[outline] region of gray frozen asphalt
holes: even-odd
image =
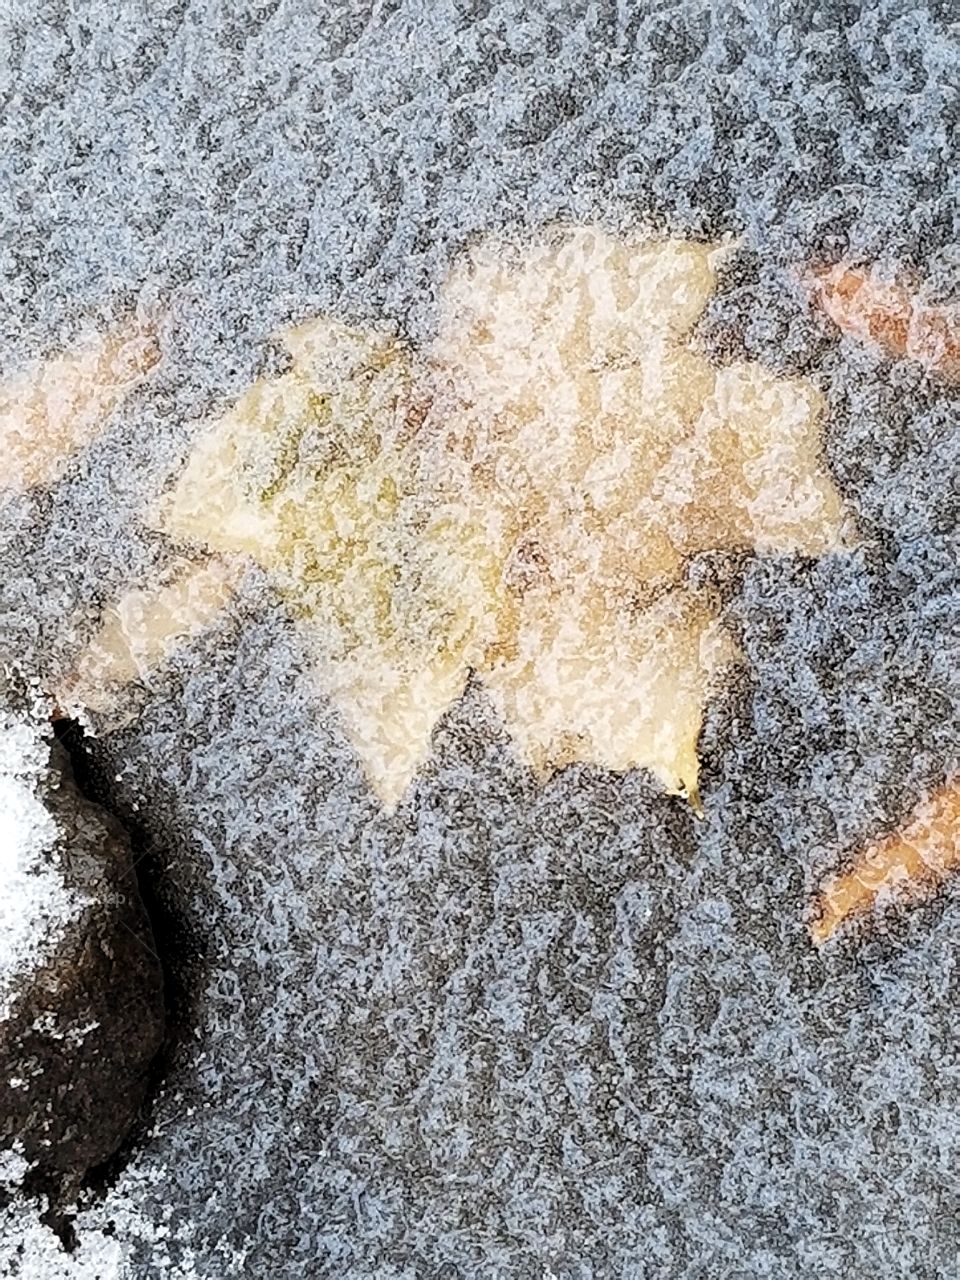
[[[960,297],[960,31],[953,3],[699,4],[463,3],[1,2],[0,22],[0,367],[61,347],[83,320],[143,306],[164,316],[165,364],[55,487],[16,500],[0,516],[0,652],[42,679],[58,667],[102,606],[170,554],[138,516],[180,464],[200,414],[224,405],[273,360],[276,328],[325,308],[351,321],[391,317],[415,340],[432,332],[438,280],[476,233],[575,218],[743,240],[701,330],[717,359],[748,358],[813,380],[829,399],[825,453],[862,536],[849,556],[749,561],[727,607],[749,660],[728,695],[711,706],[703,738],[705,820],[646,778],[576,766],[541,786],[519,763],[478,686],[439,725],[433,760],[392,818],[379,813],[336,718],[308,681],[293,631],[254,572],[221,626],[182,651],[143,694],[134,723],[92,744],[102,792],[137,831],[160,914],[179,1037],[149,1119],[109,1186],[78,1215],[77,1230],[131,1277],[381,1280],[739,1280],[829,1277],[929,1280],[960,1275],[960,1095],[957,886],[842,945],[815,953],[802,914],[818,879],[957,768],[960,749],[960,440],[956,389],[842,338],[810,313],[794,276],[798,263],[851,255],[911,270],[945,297]],[[3,1213],[5,1274],[60,1276],[75,1264],[48,1254],[26,1204]]]

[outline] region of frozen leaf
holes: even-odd
[[[238,565],[214,559],[199,564],[186,562],[171,581],[154,589],[133,589],[107,610],[97,635],[81,655],[76,666],[57,694],[63,711],[85,708],[102,713],[112,713],[121,689],[159,666],[185,639],[194,636],[214,622],[228,600],[242,571]]]
[[[540,591],[524,601],[515,658],[498,664],[484,680],[504,721],[514,735],[527,762],[543,773],[580,760],[623,771],[641,762],[655,774],[667,790],[696,798],[699,766],[696,750],[704,706],[719,668],[736,657],[735,645],[723,639],[710,604],[681,591],[672,592],[636,615],[604,607],[584,593],[563,597]]]
[[[506,580],[516,594],[519,625],[515,652],[479,668],[528,760],[542,769],[585,758],[617,768],[648,766],[671,791],[696,791],[696,739],[716,666],[736,657],[732,640],[700,650],[701,638],[719,635],[712,609],[682,587],[684,564],[697,552],[726,548],[815,555],[842,545],[842,505],[820,453],[821,397],[807,381],[778,379],[758,365],[739,365],[718,371],[689,345],[690,333],[714,289],[724,247],[673,241],[630,242],[589,227],[523,252],[492,239],[478,247],[441,292],[441,320],[431,359],[439,389],[432,412],[452,454],[466,463],[462,492],[488,526],[488,544],[504,548]]]
[[[56,480],[68,457],[94,440],[123,395],[136,385],[159,360],[159,351],[152,329],[134,320],[102,336],[92,336],[64,354],[30,366],[0,383],[0,447],[4,460],[0,489],[22,491]]]
[[[361,330],[321,316],[284,335],[294,363],[288,374],[260,382],[204,432],[157,520],[168,536],[219,552],[245,552],[262,564],[298,624],[322,686],[335,703],[374,788],[391,808],[428,754],[434,724],[477,670],[530,764],[543,772],[582,759],[615,768],[648,767],[672,791],[697,796],[697,734],[718,668],[736,657],[735,645],[719,628],[715,605],[684,585],[685,565],[691,554],[721,548],[817,554],[841,544],[841,504],[819,454],[820,397],[808,383],[778,379],[754,364],[718,371],[690,345],[690,333],[714,289],[725,246],[624,238],[590,227],[558,233],[524,249],[490,238],[458,264],[440,290],[437,337],[424,352],[413,353],[386,330]]]
[[[930,303],[904,283],[882,279],[875,268],[870,270],[842,262],[829,269],[810,273],[813,295],[824,311],[842,332],[879,349],[890,358],[913,360],[952,383],[960,382],[960,307]]]
[[[814,919],[810,928],[812,938],[818,944],[825,942],[847,921],[861,916],[890,900],[906,900],[928,894],[960,866],[960,781],[955,780],[924,800],[913,812],[907,822],[891,835],[870,845],[856,855],[849,870],[828,882],[816,902]]]

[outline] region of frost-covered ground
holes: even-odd
[[[102,790],[138,830],[163,908],[180,1035],[160,1098],[113,1185],[78,1215],[79,1251],[67,1261],[28,1205],[3,1211],[0,1267],[23,1276],[438,1278],[935,1277],[956,1274],[960,1252],[960,1080],[955,949],[960,909],[957,887],[851,943],[814,952],[803,912],[818,879],[957,767],[960,648],[957,393],[909,363],[889,364],[812,315],[796,277],[801,264],[853,254],[912,271],[946,297],[958,297],[960,59],[953,5],[905,3],[755,6],[455,3],[302,4],[6,3],[0,10],[2,367],[60,348],[84,321],[140,307],[162,316],[165,361],[55,487],[8,503],[0,527],[0,644],[40,679],[61,670],[105,603],[162,565],[170,552],[139,516],[181,465],[200,414],[222,407],[278,356],[270,338],[282,324],[327,309],[350,321],[393,318],[416,340],[433,332],[437,286],[457,252],[481,232],[573,218],[743,239],[700,334],[716,360],[747,359],[812,379],[827,395],[826,456],[862,533],[858,550],[813,561],[751,560],[727,610],[749,662],[705,726],[702,822],[645,776],[576,766],[541,786],[521,765],[478,686],[438,726],[433,760],[391,818],[381,815],[336,719],[305,672],[298,639],[255,570],[218,627],[180,653],[140,698],[138,719],[96,744]]]

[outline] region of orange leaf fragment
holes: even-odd
[[[851,870],[828,881],[817,901],[815,918],[810,927],[811,938],[818,945],[826,941],[850,918],[864,914],[889,897],[916,898],[932,890],[960,866],[960,782],[959,778],[930,796],[916,808],[906,824],[890,835],[872,844],[857,856]]]
[[[842,262],[831,268],[813,272],[811,278],[814,295],[827,316],[845,333],[881,349],[890,358],[912,360],[951,382],[960,382],[960,307],[935,305],[927,302],[903,283],[881,280],[875,272]]]
[[[3,460],[0,488],[20,492],[56,480],[68,456],[95,440],[122,396],[144,377],[160,358],[154,331],[133,319],[111,332],[86,339],[64,353],[43,362],[35,362],[0,383],[0,450]]]

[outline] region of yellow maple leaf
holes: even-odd
[[[668,789],[697,799],[697,742],[705,704],[720,668],[737,656],[711,598],[685,583],[685,563],[698,552],[729,547],[817,554],[842,544],[842,506],[819,452],[820,397],[806,381],[780,379],[751,363],[718,370],[691,346],[690,333],[714,290],[725,247],[674,240],[631,240],[594,228],[579,228],[522,248],[488,239],[458,264],[440,290],[437,338],[416,354],[384,331],[352,329],[322,316],[284,335],[294,365],[288,374],[258,383],[203,435],[157,519],[169,536],[219,553],[252,555],[273,576],[381,801],[392,808],[428,754],[434,723],[462,691],[470,670],[478,671],[525,758],[541,772],[583,759],[616,768],[648,767]]]
[[[297,618],[323,688],[339,708],[349,736],[384,804],[391,809],[428,754],[435,721],[462,692],[471,666],[496,638],[500,568],[466,511],[441,484],[430,484],[415,441],[415,392],[410,354],[387,333],[358,330],[321,318],[288,332],[284,339],[295,361],[289,374],[257,384],[203,434],[173,492],[160,505],[155,519],[168,535],[225,554],[248,552],[270,573],[289,610]]]
[[[677,241],[629,242],[595,228],[584,228],[525,252],[488,240],[456,271],[441,294],[441,324],[431,357],[446,393],[434,399],[444,432],[481,481],[462,490],[512,541],[506,560],[522,552],[537,565],[519,602],[518,653],[481,664],[481,672],[528,762],[541,769],[583,759],[617,768],[648,766],[670,791],[697,795],[696,744],[704,706],[719,668],[736,657],[733,641],[719,633],[715,606],[683,586],[684,564],[697,552],[727,548],[819,554],[841,544],[843,523],[840,499],[820,457],[821,398],[808,382],[778,379],[756,364],[718,370],[690,347],[689,334],[712,293],[725,247]]]

